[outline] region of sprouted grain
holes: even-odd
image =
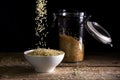
[[[40,48],[36,49],[33,50],[33,51],[28,54],[28,55],[37,56],[54,56],[62,54],[64,54],[64,52],[62,51],[50,49]]]

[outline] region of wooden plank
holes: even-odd
[[[96,54],[89,55],[85,56],[85,60],[81,62],[75,63],[63,63],[63,62],[58,66],[56,68],[54,72],[50,73],[39,73],[35,72],[34,68],[28,63],[24,57],[23,53],[15,53],[9,54],[4,53],[0,54],[0,80],[120,80],[120,56],[117,54],[106,55]]]
[[[24,79],[22,80],[119,80],[120,78],[120,68],[118,67],[56,67],[55,71],[51,73],[39,73],[35,72],[33,68],[29,66],[3,66],[5,67],[0,67],[0,79],[2,80],[6,79],[5,80],[7,79],[18,80]]]

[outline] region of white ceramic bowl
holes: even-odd
[[[31,52],[35,50],[28,50],[24,52],[24,55],[27,61],[34,67],[36,72],[50,72],[54,71],[54,70],[56,67],[57,66],[60,64],[64,57],[65,53],[59,55],[53,56],[37,56],[27,55]]]

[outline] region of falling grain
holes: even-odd
[[[48,27],[47,22],[47,9],[46,4],[47,6],[47,0],[37,0],[36,3],[36,13],[37,15],[35,19],[37,27],[36,25],[35,30],[35,36],[39,38],[39,39],[36,43],[35,45],[39,48],[40,47],[46,47],[46,38],[48,33],[47,28]]]

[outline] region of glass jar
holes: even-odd
[[[59,12],[58,20],[59,34],[59,49],[65,52],[65,54],[64,61],[67,62],[73,62],[82,61],[84,58],[84,48],[83,37],[84,25],[85,17],[83,12],[79,13],[77,12],[71,13],[65,12],[65,10],[62,11],[64,12]]]
[[[111,38],[109,33],[103,28],[98,24],[95,22],[88,21],[88,18],[84,12],[66,12],[66,10],[61,10],[56,14],[54,14],[54,20],[56,19],[58,30],[59,28],[59,50],[61,50],[65,52],[65,56],[63,61],[66,62],[74,62],[83,61],[84,59],[84,40],[83,42],[84,38],[84,29],[87,29],[90,34],[96,39],[102,42],[103,43],[107,44],[111,44]]]

